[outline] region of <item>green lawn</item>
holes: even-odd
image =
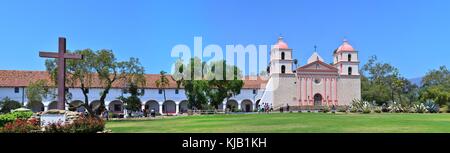
[[[185,116],[156,120],[134,121],[110,121],[106,124],[106,128],[118,133],[179,133],[177,132],[186,133],[420,133],[441,132],[450,133],[450,114],[392,114],[388,113],[382,114],[334,114],[312,113],[286,113],[282,114],[276,113],[271,114],[250,114],[228,115]]]

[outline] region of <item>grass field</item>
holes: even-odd
[[[212,133],[443,133],[450,133],[450,114],[392,114],[388,113],[382,114],[334,114],[312,113],[274,113],[272,114],[246,114],[224,115],[185,116],[156,120],[134,121],[127,120],[117,121],[110,121],[106,124],[106,128],[111,130],[116,133]]]

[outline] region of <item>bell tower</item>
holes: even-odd
[[[272,104],[273,108],[276,110],[287,105],[294,106],[298,105],[297,86],[296,87],[297,81],[296,73],[293,72],[293,63],[292,49],[283,41],[283,37],[279,37],[277,43],[273,45],[270,53],[270,61],[268,71],[270,76],[261,100],[262,103]]]
[[[357,99],[361,99],[361,83],[359,71],[359,66],[360,60],[359,62],[358,52],[349,44],[348,40],[344,40],[342,44],[334,51],[333,56],[333,64],[338,70],[339,77],[338,82],[338,88],[337,92],[339,101],[339,105],[350,105],[353,100]]]
[[[272,77],[272,74],[294,74],[292,70],[293,68],[293,62],[292,49],[288,48],[288,45],[283,41],[283,37],[279,36],[277,43],[275,44],[271,50],[270,55],[270,69],[269,73]]]
[[[348,40],[344,39],[342,44],[334,51],[333,56],[333,62],[334,66],[340,71],[338,72],[341,76],[345,75],[352,76],[359,76],[359,63],[358,52],[349,44]]]

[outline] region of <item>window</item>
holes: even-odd
[[[320,84],[321,80],[322,79],[317,78],[314,80],[315,84]]]
[[[285,53],[283,51],[281,54],[281,59],[284,60],[285,58]]]
[[[65,92],[68,93],[69,92],[69,88],[65,88]]]
[[[175,89],[175,94],[179,94],[179,90],[177,89]]]
[[[19,87],[15,87],[14,89],[14,93],[19,93]]]
[[[159,89],[158,92],[160,94],[162,94],[163,91],[161,90],[163,89]]]
[[[352,75],[352,67],[349,67],[348,70],[348,75]]]
[[[86,89],[86,93],[89,93],[89,89],[90,88]]]
[[[283,73],[285,73],[285,69],[286,69],[284,65],[282,65],[281,68],[281,73],[285,74]]]
[[[352,57],[351,54],[348,54],[348,61],[350,62]]]
[[[253,94],[256,94],[256,89],[253,89]]]

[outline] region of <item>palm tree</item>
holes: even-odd
[[[156,80],[155,83],[158,89],[159,88],[161,90],[162,90],[164,97],[164,103],[166,100],[165,88],[169,85],[169,81],[167,77],[166,78],[166,73],[168,73],[164,71],[160,71],[160,79]]]

